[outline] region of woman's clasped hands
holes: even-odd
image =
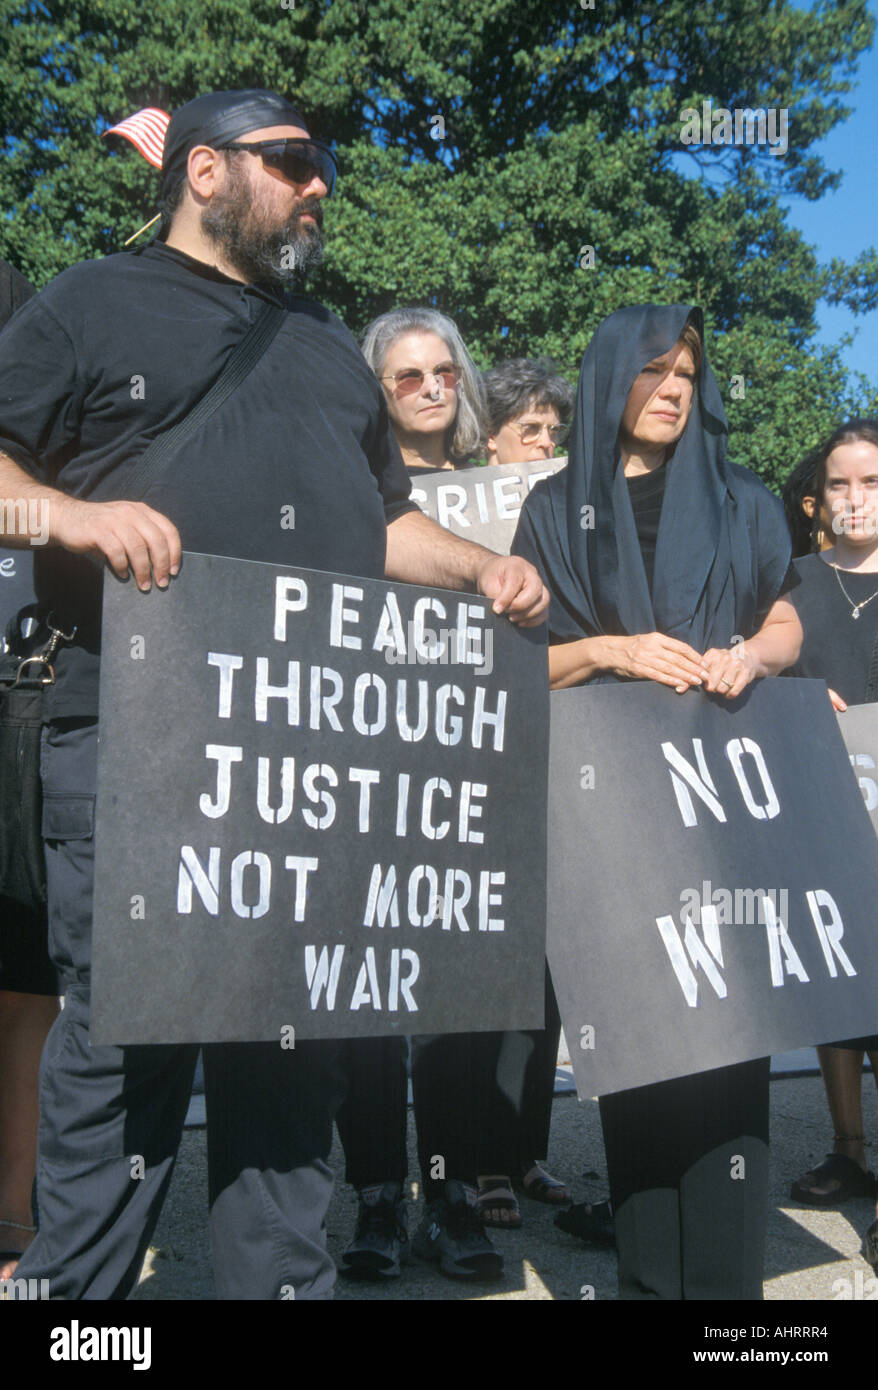
[[[687,643],[658,632],[652,632],[619,637],[613,640],[618,644],[617,662],[614,666],[615,673],[630,679],[649,679],[671,686],[680,694],[694,687],[731,699],[736,698],[759,673],[757,660],[742,641],[726,649],[712,648],[702,655]]]

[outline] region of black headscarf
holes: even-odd
[[[620,465],[619,428],[629,392],[641,368],[676,345],[690,316],[703,337],[702,312],[684,305],[621,308],[599,325],[582,360],[567,468],[536,485],[523,507],[512,550],[535,563],[553,596],[549,624],[553,641],[566,641],[601,634],[662,632],[689,643],[698,651],[729,646],[734,635],[752,636],[777,596],[789,564],[790,542],[781,504],[750,471],[726,461],[727,424],[717,384],[704,355],[690,415],[668,470],[657,540],[652,595],[649,591],[624,470]]]
[[[302,116],[289,101],[275,93],[261,89],[241,89],[204,94],[192,100],[173,113],[165,136],[162,166],[162,181],[163,187],[173,174],[184,169],[190,150],[200,143],[218,149],[259,128],[285,125],[308,129]]]

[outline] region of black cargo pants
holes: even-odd
[[[46,1043],[41,1069],[38,1165],[39,1233],[19,1265],[16,1277],[48,1279],[53,1299],[123,1299],[134,1286],[169,1183],[186,1114],[197,1053],[197,1046],[92,1047],[88,1044],[97,728],[95,721],[65,720],[47,726],[43,738],[42,768],[51,954],[67,1001]],[[333,1185],[328,1159],[333,1117],[344,1091],[334,1043],[301,1043],[289,1051],[274,1044],[214,1044],[204,1049],[211,1237],[218,1297],[234,1299],[331,1298],[335,1269],[325,1247],[325,1215]]]

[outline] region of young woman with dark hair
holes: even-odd
[[[812,449],[799,462],[790,473],[784,483],[781,495],[792,542],[793,557],[797,558],[823,548],[826,525],[826,519],[824,515],[815,537],[815,492],[817,467],[820,449]]]
[[[801,655],[787,675],[825,679],[834,708],[842,713],[848,705],[878,701],[878,420],[852,419],[836,429],[817,452],[814,490],[817,510],[829,517],[830,547],[795,561],[800,582],[791,596],[802,623],[804,638]],[[876,1182],[868,1169],[864,1149],[862,1105],[862,1069],[865,1054],[878,1077],[878,1035],[821,1045],[817,1050],[835,1133],[833,1148],[822,1163],[802,1175],[791,1187],[791,1197],[810,1206],[834,1207],[851,1198],[874,1195]]]

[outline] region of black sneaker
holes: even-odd
[[[413,1253],[428,1261],[438,1262],[441,1272],[451,1277],[487,1280],[500,1278],[503,1273],[503,1260],[486,1235],[481,1215],[477,1208],[477,1188],[449,1179],[445,1184],[445,1197],[429,1202],[413,1243]]]
[[[582,1203],[572,1205],[555,1216],[554,1223],[561,1230],[578,1237],[588,1244],[606,1245],[611,1246],[615,1244],[615,1228],[611,1207],[608,1201],[594,1204]]]
[[[377,1278],[398,1277],[401,1273],[401,1264],[410,1259],[406,1208],[399,1183],[390,1182],[385,1184],[362,1189],[359,1193],[359,1209],[354,1239],[344,1253],[342,1272],[361,1278]]]

